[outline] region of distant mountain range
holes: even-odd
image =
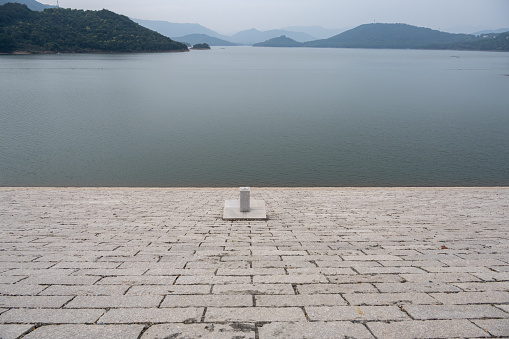
[[[255,43],[264,41],[278,36],[285,35],[297,41],[302,42],[316,40],[318,37],[301,31],[293,31],[284,29],[280,29],[265,31],[260,31],[256,29],[252,29],[244,30],[230,36],[220,34],[203,26],[198,24],[176,23],[161,21],[142,20],[132,18],[133,21],[145,27],[178,41],[193,43],[198,43],[202,42],[214,46],[252,45]],[[320,36],[324,34],[335,32],[337,30],[329,30],[316,26],[311,26],[308,31],[318,32]],[[306,26],[299,29],[306,30]],[[196,42],[197,38],[203,39]]]
[[[204,34],[213,37],[218,38],[222,38],[220,34],[199,24],[193,23],[173,23],[165,21],[159,21],[143,20],[130,18],[135,22],[145,27],[171,38],[184,36],[192,34]]]
[[[294,40],[301,42],[316,40],[316,38],[306,33],[289,31],[279,29],[277,30],[261,31],[254,29],[250,29],[239,32],[235,34],[230,37],[231,41],[238,43],[244,44],[251,45],[258,42],[267,40],[278,36],[285,35]]]
[[[305,33],[316,38],[312,39],[313,40],[319,39],[323,39],[331,37],[353,28],[354,27],[348,27],[336,29],[328,29],[318,26],[289,26],[282,29],[286,31],[301,32]],[[294,39],[298,41],[300,40]]]
[[[27,5],[27,6],[30,10],[37,11],[42,11],[47,8],[55,8],[56,6],[45,5],[34,0],[0,0],[0,6],[9,2],[13,2]]]
[[[175,37],[171,39],[187,44],[188,46],[202,43],[206,43],[210,46],[235,46],[239,45],[228,41],[213,37],[209,36],[205,34],[190,34],[180,37]]]
[[[158,21],[131,19],[138,24],[172,39],[178,41],[192,45],[205,42],[211,46],[224,46],[247,45],[278,47],[321,47],[344,48],[444,48],[453,44],[474,43],[481,36],[489,36],[494,39],[490,34],[509,31],[509,29],[488,30],[480,31],[470,34],[453,34],[435,30],[403,24],[365,24],[352,29],[327,29],[317,26],[295,26],[265,31],[260,31],[254,28],[242,31],[230,36],[220,34],[197,23],[174,23],[163,21]],[[9,2],[16,2],[25,4],[32,10],[38,11],[57,7],[39,3],[35,0],[0,0],[0,5]],[[493,40],[490,44],[485,41],[482,45],[486,48],[493,45]],[[501,41],[496,40],[500,45]]]
[[[270,39],[262,43],[255,44],[256,47],[307,47],[330,48],[375,48],[398,49],[454,49],[477,50],[492,50],[509,51],[509,32],[496,34],[492,33],[486,35],[478,36],[463,34],[454,34],[403,24],[365,24],[327,39],[313,41],[302,43],[285,36]]]
[[[502,29],[492,30],[485,30],[472,33],[472,35],[477,35],[475,36],[481,35],[493,33],[500,33],[509,32],[509,28],[500,28]]]
[[[421,48],[443,46],[454,43],[474,41],[480,35],[505,32],[509,29],[502,29],[476,32],[472,34],[456,34],[403,24],[387,24],[379,23],[362,25],[352,29],[327,29],[317,26],[295,26],[272,30],[262,31],[255,29],[250,29],[242,31],[230,36],[223,35],[198,24],[182,24],[158,21],[132,19],[136,22],[148,28],[156,31],[175,40],[191,44],[204,43],[215,46],[253,45],[259,47],[315,47],[348,48]]]

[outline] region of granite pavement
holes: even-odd
[[[225,200],[238,198],[238,188],[0,188],[0,338],[120,338],[124,339],[189,338],[480,338],[509,337],[509,188],[251,188],[251,197],[266,202],[268,221],[225,221],[221,218]]]

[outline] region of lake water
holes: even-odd
[[[192,51],[188,53],[151,54],[34,55],[0,56],[0,186],[414,186],[509,186],[509,53],[442,51],[334,49],[301,49],[237,47],[217,48],[207,51]]]

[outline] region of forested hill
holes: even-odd
[[[451,44],[441,45],[439,44],[431,46],[432,48],[439,49],[466,50],[489,51],[509,51],[509,32],[497,33],[483,34],[481,37],[474,41],[466,42],[462,42]]]
[[[25,5],[9,3],[0,6],[0,53],[23,52],[37,53],[46,52],[151,52],[188,51],[187,46],[141,26],[135,23],[125,16],[119,15],[108,10],[94,11],[75,10],[58,8],[46,9],[42,12],[32,11]]]
[[[472,41],[476,39],[474,35],[460,34],[453,34],[430,29],[403,24],[389,24],[377,23],[375,24],[365,24],[327,39],[313,41],[305,43],[304,46],[309,47],[325,47],[348,48],[376,48],[415,49],[426,48],[432,45],[442,45],[455,43]]]

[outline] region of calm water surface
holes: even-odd
[[[156,54],[0,56],[0,186],[408,186],[509,186],[509,53],[436,51],[337,49],[285,49],[229,47],[186,53]]]

